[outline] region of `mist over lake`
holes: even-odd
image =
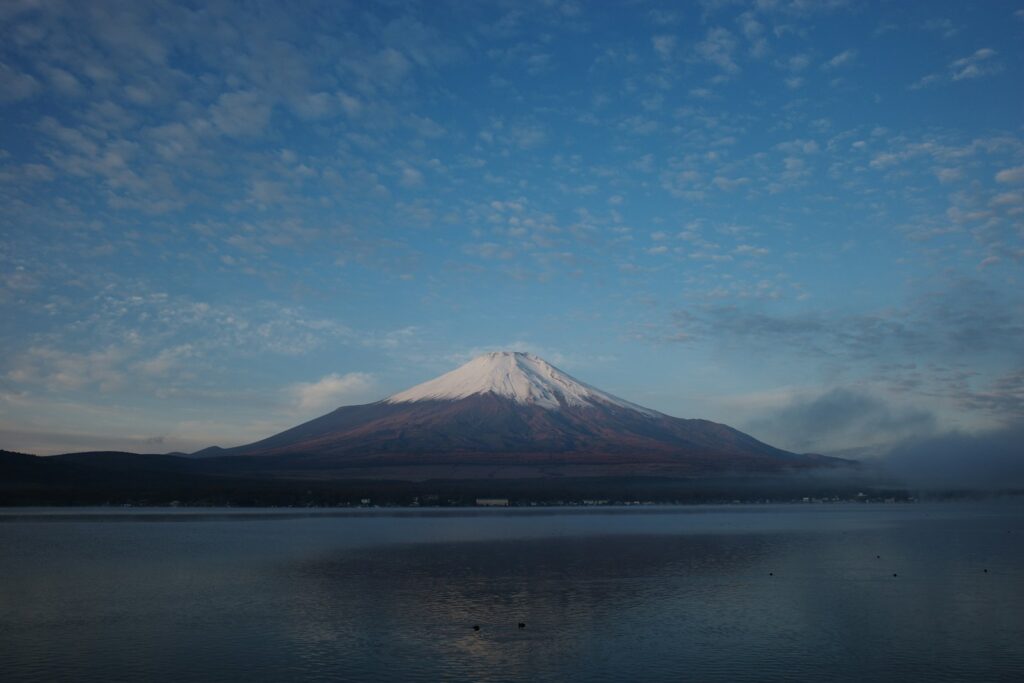
[[[329,681],[680,680],[1019,680],[1024,662],[1024,505],[1012,503],[782,505],[480,510],[357,510],[331,511],[132,509],[25,509],[0,512],[0,666],[6,682],[116,680]]]

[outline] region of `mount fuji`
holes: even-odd
[[[291,476],[321,476],[325,471],[338,478],[403,480],[621,476],[689,476],[711,474],[772,473],[838,465],[848,462],[815,454],[798,454],[775,448],[728,426],[706,420],[676,418],[630,402],[583,383],[536,356],[517,352],[496,352],[480,356],[450,372],[371,404],[344,407],[257,442],[230,449],[210,448],[193,455],[245,461],[247,469]]]

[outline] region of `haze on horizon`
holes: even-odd
[[[5,2],[0,8],[0,316],[0,448],[45,454],[98,448],[164,452],[250,442],[342,405],[374,401],[441,374],[485,350],[530,350],[595,387],[671,415],[724,421],[780,448],[857,457],[894,453],[923,469],[936,452],[957,472],[959,454],[999,454],[983,476],[1020,475],[1024,432],[1024,78],[1024,7],[1018,2],[711,1],[666,8],[665,4],[564,2],[232,3]]]

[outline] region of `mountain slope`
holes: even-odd
[[[259,456],[264,467],[292,470],[366,470],[369,476],[401,476],[415,468],[419,476],[430,476],[430,468],[443,468],[446,476],[459,476],[459,468],[472,468],[475,477],[489,467],[510,469],[526,476],[545,476],[541,470],[561,475],[585,472],[588,476],[654,473],[693,474],[730,471],[759,472],[829,465],[840,461],[820,456],[800,455],[774,448],[730,427],[705,420],[675,418],[626,401],[577,380],[535,356],[519,353],[495,353],[475,358],[458,369],[373,404],[344,407],[253,444],[223,451],[231,456]]]

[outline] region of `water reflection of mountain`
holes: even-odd
[[[393,546],[303,562],[290,569],[295,585],[295,638],[319,648],[336,647],[345,650],[344,659],[368,676],[376,676],[383,661],[397,668],[479,680],[511,668],[518,672],[562,670],[551,658],[597,662],[611,655],[600,646],[611,637],[642,640],[648,634],[664,639],[663,627],[678,623],[681,615],[721,598],[722,610],[729,610],[728,593],[754,565],[764,562],[765,538],[757,536],[629,536],[553,538]],[[707,617],[695,612],[694,623]]]
[[[9,521],[0,525],[0,584],[0,668],[6,681],[210,680],[279,681],[545,680],[742,681],[837,680],[1019,681],[1024,665],[1024,557],[1019,506],[922,506],[694,508],[646,513],[443,514],[436,512],[299,517],[201,514],[191,523],[131,514],[118,523],[77,518],[46,522]]]
[[[391,545],[324,554],[289,565],[284,583],[291,587],[288,627],[298,651],[307,651],[311,662],[338,661],[357,679],[384,679],[398,670],[421,680],[686,680],[791,680],[796,679],[885,680],[893,668],[917,671],[930,680],[963,680],[948,675],[969,666],[985,680],[1020,680],[1011,674],[1024,660],[1018,638],[1024,631],[1024,592],[1020,588],[1021,549],[992,543],[1013,530],[989,528],[972,519],[932,521],[926,517],[900,525],[758,533],[578,536]],[[992,571],[982,573],[980,557]]]

